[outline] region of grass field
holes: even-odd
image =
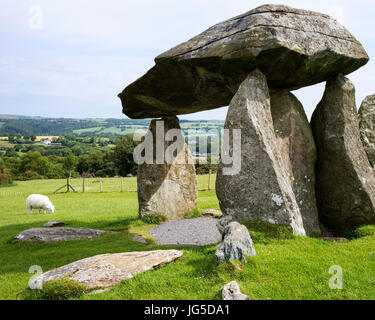
[[[223,284],[235,280],[240,284],[241,290],[255,300],[260,299],[375,299],[375,235],[343,243],[331,243],[307,237],[294,237],[272,228],[248,223],[255,245],[257,256],[250,259],[247,264],[241,265],[237,263],[216,267],[214,261],[215,245],[200,247],[183,247],[184,255],[177,261],[159,269],[141,274],[114,287],[110,291],[92,295],[83,295],[79,299],[220,299],[218,291]],[[99,181],[94,179],[86,179],[86,193],[62,193],[49,196],[57,209],[54,215],[28,215],[25,206],[26,196],[31,193],[41,193],[48,194],[64,184],[64,180],[40,180],[25,182],[16,182],[16,186],[0,187],[0,299],[22,299],[26,297],[28,282],[32,274],[27,273],[31,265],[39,265],[46,271],[80,259],[98,254],[140,250],[151,250],[167,248],[156,245],[150,247],[133,241],[127,230],[141,228],[145,225],[137,218],[136,178],[124,178],[126,192],[120,193],[120,179],[103,179],[103,193],[99,192]],[[26,229],[41,226],[52,219],[67,221],[71,227],[85,227],[109,230],[124,230],[125,232],[106,235],[90,240],[79,240],[62,243],[22,243],[12,240],[16,235]],[[199,209],[219,208],[214,189],[207,192],[207,176],[199,176]],[[328,283],[331,276],[329,272],[330,266],[340,266],[343,271],[343,290],[330,290]],[[79,191],[82,181],[75,178],[72,183]]]

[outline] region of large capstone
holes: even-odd
[[[183,217],[187,213],[194,211],[197,207],[197,198],[198,198],[195,168],[191,152],[186,144],[180,128],[178,117],[166,117],[159,120],[152,120],[148,131],[143,142],[139,145],[135,151],[139,157],[144,153],[145,163],[139,164],[137,177],[138,187],[139,214],[141,217],[148,214],[154,214],[163,215],[170,219],[175,219]]]
[[[291,183],[302,217],[304,228],[307,234],[320,231],[318,217],[315,195],[315,176],[316,148],[310,125],[302,105],[294,95],[286,90],[282,90],[271,93],[271,109],[275,133],[279,143],[281,156],[287,168]]]
[[[217,24],[188,41],[177,46],[158,56],[155,60],[156,64],[142,77],[127,87],[118,95],[121,99],[124,113],[132,118],[155,118],[167,115],[184,114],[227,106],[240,85],[251,71],[258,67],[267,77],[269,87],[273,89],[295,89],[322,82],[339,73],[348,74],[356,70],[368,62],[368,56],[359,42],[342,26],[334,19],[324,14],[278,5],[264,5],[241,15]]]
[[[311,123],[316,144],[317,150],[316,177],[316,192],[319,218],[323,225],[337,233],[361,225],[375,222],[375,179],[372,168],[369,162],[361,142],[355,99],[355,89],[352,83],[344,76],[340,75],[327,81],[325,92],[313,115]]]
[[[359,116],[359,123],[361,139],[367,155],[370,162],[373,167],[375,167],[375,95],[370,95],[365,98],[362,103],[360,107],[358,112]]]
[[[254,70],[240,86],[236,94],[231,101],[224,127],[230,132],[228,148],[223,148],[221,160],[219,164],[216,182],[216,190],[225,223],[234,220],[239,222],[251,219],[264,221],[269,223],[289,226],[295,234],[305,235],[302,218],[291,183],[289,174],[290,170],[281,156],[280,147],[274,132],[270,103],[270,98],[266,78],[259,70]],[[240,129],[240,141],[238,141],[238,129]],[[229,162],[232,157],[232,164]]]

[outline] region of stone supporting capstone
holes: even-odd
[[[240,157],[241,166],[238,172],[230,174],[224,173],[231,166],[223,163],[223,158],[219,164],[216,182],[216,190],[223,216],[221,223],[222,225],[234,220],[239,222],[251,219],[258,220],[274,224],[285,225],[291,228],[296,235],[306,235],[300,210],[290,181],[290,169],[281,156],[279,143],[275,135],[272,118],[269,93],[266,78],[259,70],[254,70],[244,81],[231,101],[224,127],[234,136],[234,129],[241,129],[240,152],[235,155],[237,146],[230,142],[228,152],[233,157]]]
[[[313,115],[311,123],[317,149],[316,178],[316,192],[319,218],[323,225],[337,233],[344,231],[363,224],[370,224],[375,222],[375,179],[373,171],[361,142],[355,99],[355,89],[352,83],[344,76],[340,75],[327,82],[324,94]]]
[[[163,215],[170,219],[182,218],[185,214],[195,210],[197,207],[197,185],[195,168],[190,150],[186,144],[179,123],[179,119],[175,116],[170,117],[165,117],[160,120],[152,120],[148,131],[143,142],[137,148],[134,153],[141,157],[143,153],[146,163],[139,164],[137,177],[138,189],[139,215],[141,217],[148,214],[154,214]]]
[[[366,153],[369,160],[372,166],[375,167],[375,95],[370,95],[365,98],[361,104],[358,112],[359,118],[359,123],[361,139]]]
[[[316,148],[310,125],[302,105],[294,95],[286,90],[275,91],[270,94],[271,102],[271,109],[275,133],[280,147],[280,154],[287,168],[291,183],[301,214],[305,231],[309,235],[314,232],[320,232],[315,194],[315,176]]]

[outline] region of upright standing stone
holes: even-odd
[[[375,179],[372,168],[369,162],[361,142],[355,100],[355,89],[352,83],[344,76],[340,75],[327,82],[325,92],[313,115],[312,122],[312,127],[317,149],[316,180],[316,194],[320,220],[324,225],[337,233],[363,224],[375,222]]]
[[[151,121],[150,127],[148,135],[152,134],[151,138],[153,146],[152,163],[146,163],[138,165],[138,172],[137,176],[138,188],[139,214],[141,217],[148,214],[157,214],[166,216],[169,219],[175,219],[183,217],[187,213],[193,211],[197,208],[197,185],[195,169],[192,156],[188,147],[185,143],[180,127],[178,118],[174,116]],[[167,149],[175,146],[173,154],[174,158],[172,163],[167,163]],[[164,160],[159,165],[157,162],[157,154],[164,154]],[[169,132],[173,134],[168,137],[168,131],[172,129],[178,129]],[[164,141],[165,137],[169,139],[172,141]],[[171,139],[174,134],[174,140]]]
[[[361,105],[358,113],[359,115],[359,123],[361,139],[367,155],[372,167],[375,167],[375,95],[370,95],[365,98]]]
[[[301,215],[291,185],[288,170],[280,154],[279,146],[274,132],[270,104],[270,98],[266,78],[259,70],[254,70],[240,86],[230,104],[224,128],[233,133],[235,129],[241,129],[241,154],[233,154],[236,148],[230,143],[229,154],[240,158],[241,167],[239,172],[229,175],[223,172],[228,166],[221,161],[219,165],[216,183],[216,190],[225,223],[234,220],[240,222],[249,219],[260,220],[271,223],[290,226],[294,233],[300,235],[305,235]]]
[[[315,176],[316,148],[310,125],[302,105],[294,95],[286,90],[283,90],[270,93],[271,101],[271,109],[275,133],[280,145],[281,156],[289,172],[291,183],[302,217],[304,228],[307,234],[320,231],[318,217],[315,195]]]

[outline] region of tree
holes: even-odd
[[[50,172],[51,166],[49,162],[47,157],[43,157],[39,152],[31,151],[29,151],[29,152],[21,157],[20,172],[22,173],[28,171],[32,171],[37,172],[40,176],[45,176]]]
[[[15,148],[7,148],[5,153],[4,156],[5,157],[18,157],[18,153],[13,149]]]
[[[116,168],[117,173],[120,175],[125,176],[130,173],[135,175],[137,171],[137,166],[133,158],[133,152],[138,143],[133,140],[133,135],[127,135],[126,137],[117,141],[115,146],[113,155],[114,159],[114,163]]]
[[[70,156],[65,157],[63,163],[63,167],[67,172],[69,175],[70,177],[72,173],[74,170],[75,172],[78,162],[76,156],[72,155],[68,155]]]
[[[0,160],[0,173],[4,173],[5,165],[5,163],[3,159],[1,157]]]

